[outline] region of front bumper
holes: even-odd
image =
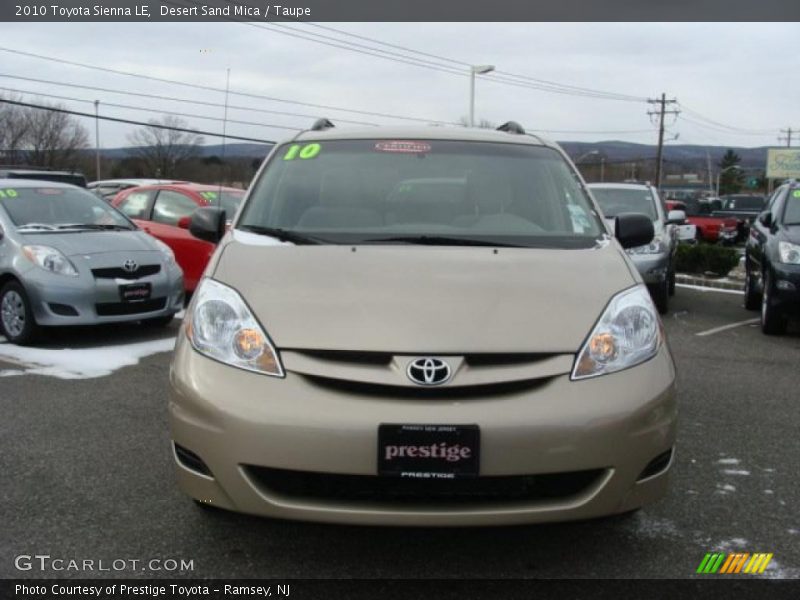
[[[800,265],[788,265],[779,263],[773,265],[772,269],[774,277],[773,286],[773,302],[782,312],[792,315],[800,315]]]
[[[656,254],[629,254],[629,255],[640,274],[645,284],[651,285],[662,283],[666,280],[669,271],[670,255],[666,252]]]
[[[642,475],[652,460],[674,448],[677,411],[673,362],[665,345],[651,361],[621,372],[578,382],[570,381],[568,374],[547,378],[526,389],[472,399],[442,399],[360,395],[338,387],[329,387],[290,370],[283,379],[256,374],[220,364],[197,353],[180,333],[170,374],[171,390],[169,408],[172,439],[181,452],[188,450],[208,469],[207,475],[175,456],[179,486],[196,500],[232,510],[270,517],[356,524],[442,526],[491,525],[582,519],[628,511],[663,497],[672,458],[647,477]],[[579,492],[566,496],[532,500],[426,504],[313,497],[273,489],[253,476],[253,468],[279,469],[301,474],[361,475],[377,481],[377,432],[380,423],[439,424],[477,424],[480,428],[480,477],[557,474],[596,469],[600,475]]]
[[[89,272],[81,271],[78,277],[68,277],[51,273],[42,269],[30,269],[22,277],[37,325],[49,326],[93,325],[97,324],[134,321],[171,315],[182,309],[184,300],[182,271],[174,264],[162,268],[158,274],[133,280],[125,280],[96,278]],[[120,284],[150,283],[151,289],[150,300],[143,302],[122,302],[120,296]]]

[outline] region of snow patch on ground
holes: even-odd
[[[735,458],[724,458],[717,461],[719,464],[734,465],[738,465],[740,462],[740,460]]]
[[[8,369],[0,372],[0,377],[35,374],[65,379],[86,379],[106,376],[123,367],[135,365],[144,357],[159,353],[172,351],[175,344],[175,337],[157,340],[116,345],[73,349],[68,348],[58,349],[48,349],[16,346],[11,344],[0,344],[0,359],[20,366],[20,370]]]
[[[736,491],[736,487],[732,485],[728,484],[717,484],[717,486],[718,490],[727,492],[731,492]]]
[[[744,470],[726,469],[722,472],[727,475],[746,476],[750,475],[750,471]]]

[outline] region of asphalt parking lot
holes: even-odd
[[[133,326],[60,332],[49,341],[50,352],[16,350],[0,343],[0,459],[4,484],[0,488],[4,515],[0,545],[0,577],[194,577],[335,578],[454,577],[497,578],[527,577],[674,578],[691,577],[707,551],[773,552],[774,557],[764,577],[800,578],[800,488],[796,481],[800,419],[797,402],[800,327],[795,323],[785,337],[765,337],[755,323],[742,323],[758,316],[743,309],[741,294],[680,288],[664,321],[679,371],[680,433],[669,497],[631,516],[575,523],[478,529],[411,529],[337,526],[275,521],[197,508],[174,484],[167,426],[165,393],[169,364],[168,350],[179,323],[156,332]],[[194,569],[173,572],[133,569],[103,572],[16,570],[15,556],[38,554],[69,560],[192,560]]]

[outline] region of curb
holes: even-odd
[[[728,280],[724,281],[717,280],[699,276],[687,275],[678,273],[676,276],[676,282],[679,283],[715,289],[724,289],[740,291],[743,289],[743,283]]]

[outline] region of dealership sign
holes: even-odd
[[[800,178],[800,149],[773,149],[768,149],[768,153],[766,177],[771,179]]]

